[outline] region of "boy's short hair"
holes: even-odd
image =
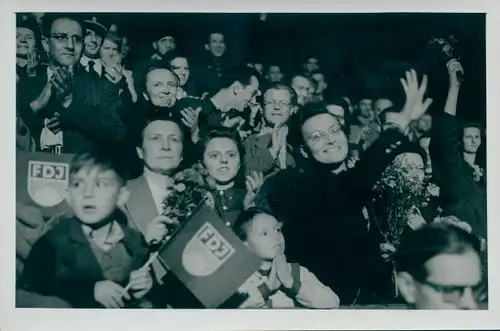
[[[121,186],[125,186],[128,178],[128,170],[126,164],[111,152],[109,150],[105,150],[101,148],[95,148],[88,151],[75,155],[71,162],[69,171],[70,175],[74,175],[84,168],[91,167],[96,167],[103,171],[112,170],[116,175]]]
[[[240,240],[246,241],[248,237],[248,228],[251,224],[255,217],[261,214],[264,214],[272,216],[276,218],[276,216],[270,211],[266,209],[259,207],[252,207],[248,209],[243,211],[242,211],[238,218],[233,226],[233,230]]]

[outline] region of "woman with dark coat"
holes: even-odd
[[[367,151],[362,156],[361,160],[352,168],[347,168],[348,140],[337,119],[325,110],[304,109],[298,116],[294,132],[303,157],[302,166],[283,171],[268,180],[263,190],[271,209],[284,224],[284,232],[287,243],[287,256],[303,265],[316,275],[318,279],[338,294],[343,305],[361,302],[366,293],[361,289],[369,287],[371,269],[370,262],[378,257],[378,239],[369,235],[369,224],[363,212],[364,207],[371,198],[372,187],[379,178],[384,169],[391,163],[394,157],[394,150],[407,139],[404,134],[410,122],[420,117],[430,105],[430,100],[423,101],[427,80],[426,76],[419,87],[416,71],[406,72],[406,79],[403,84],[408,100],[400,113],[393,113],[387,116],[387,128]]]
[[[481,144],[481,130],[475,126],[463,126],[456,117],[456,112],[460,85],[460,81],[456,78],[457,72],[462,70],[460,64],[456,61],[451,61],[448,66],[450,78],[450,87],[444,113],[437,117],[432,128],[430,147],[433,169],[439,173],[439,184],[441,189],[443,213],[447,215],[453,215],[466,222],[471,226],[473,232],[482,238],[486,238],[487,227],[486,216],[487,212],[486,203],[486,174],[477,155],[477,151]]]

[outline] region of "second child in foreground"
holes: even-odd
[[[298,307],[324,309],[339,308],[339,298],[331,289],[320,282],[317,277],[305,268],[296,263],[288,263],[284,254],[285,248],[285,242],[281,229],[282,225],[274,216],[262,209],[253,207],[241,214],[234,227],[236,233],[245,244],[261,258],[262,262],[260,270],[251,277],[247,281],[238,291],[247,294],[248,298],[241,304],[239,308],[289,308]]]

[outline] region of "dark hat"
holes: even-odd
[[[178,34],[178,30],[171,24],[162,24],[160,25],[156,25],[152,27],[152,37],[153,41],[157,41],[163,38],[168,36],[173,37],[177,42]]]
[[[98,34],[104,36],[108,29],[100,22],[96,16],[88,16],[90,17],[85,17],[83,20],[83,25],[84,29],[89,29],[96,32]]]
[[[16,25],[17,28],[25,28],[30,30],[34,32],[35,38],[37,44],[39,43],[40,39],[41,32],[40,27],[35,17],[31,14],[19,13],[21,14],[17,14]]]
[[[16,27],[21,27],[26,28],[32,30],[36,34],[40,33],[40,29],[38,23],[36,19],[32,14],[20,13],[21,14],[17,14],[16,25]]]

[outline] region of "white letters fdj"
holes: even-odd
[[[31,170],[31,177],[49,179],[65,179],[66,172],[66,168],[62,165],[57,165],[37,164],[33,164]]]
[[[219,260],[223,260],[231,251],[231,248],[226,245],[218,232],[214,231],[210,226],[206,226],[199,235],[199,238],[205,245]]]

